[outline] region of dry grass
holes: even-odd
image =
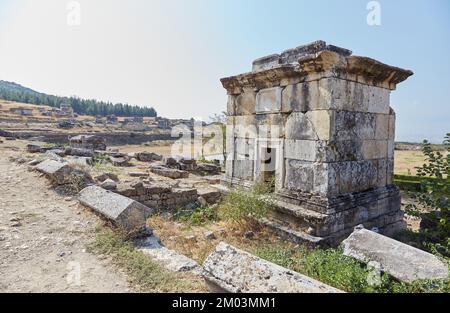
[[[184,222],[179,222],[159,216],[153,216],[148,221],[149,226],[153,228],[156,235],[159,236],[166,246],[187,256],[202,264],[207,257],[219,242],[223,241],[245,250],[250,251],[262,246],[279,242],[281,239],[268,229],[251,225],[251,228],[242,227],[241,225],[220,221],[204,225],[194,226]],[[205,233],[209,231],[213,231],[217,239],[205,239]],[[244,233],[250,230],[254,232],[254,237],[248,239],[244,237]],[[194,235],[195,239],[190,238]]]
[[[395,155],[394,173],[404,175],[416,175],[418,171],[414,168],[425,164],[425,157],[421,151],[409,151],[411,150],[406,151],[396,150]]]

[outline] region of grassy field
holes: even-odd
[[[398,175],[416,175],[417,171],[415,168],[424,164],[425,160],[424,154],[420,151],[403,151],[395,150],[395,156],[394,173]]]

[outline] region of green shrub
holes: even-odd
[[[263,184],[257,184],[252,189],[248,190],[241,188],[234,189],[229,192],[219,206],[219,217],[225,220],[238,223],[238,224],[251,222],[261,218],[266,217],[274,205],[274,198],[269,192],[269,190],[267,186]]]
[[[425,280],[412,283],[402,283],[393,279],[387,274],[379,274],[379,272],[368,267],[354,259],[343,255],[341,248],[335,249],[325,249],[317,248],[311,250],[301,246],[293,248],[284,244],[277,244],[273,245],[268,245],[254,249],[253,253],[264,259],[315,279],[329,285],[347,292],[364,293],[419,293],[439,292],[446,293],[450,292],[450,280]]]
[[[193,210],[189,210],[185,209],[177,211],[174,215],[174,218],[188,223],[192,225],[204,225],[210,222],[218,220],[217,211],[217,206],[209,206],[207,207],[198,207]]]
[[[417,168],[418,176],[419,177],[423,192],[412,193],[412,196],[424,207],[431,209],[431,212],[424,213],[414,204],[408,205],[406,210],[408,214],[428,219],[435,227],[419,230],[425,239],[423,247],[432,252],[448,258],[450,254],[450,156],[450,133],[445,136],[443,144],[447,152],[446,155],[440,151],[434,151],[430,143],[425,140],[421,149],[426,157],[427,163]]]

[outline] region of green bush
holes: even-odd
[[[225,220],[240,224],[244,223],[248,223],[261,218],[266,217],[274,205],[274,199],[270,192],[269,188],[264,184],[258,184],[249,190],[242,188],[238,188],[230,191],[225,197],[219,206],[219,217]]]
[[[174,218],[188,223],[192,225],[204,225],[210,222],[218,220],[217,211],[217,206],[209,206],[207,207],[198,207],[193,210],[188,210],[186,209],[177,211],[174,215]]]
[[[381,274],[350,257],[344,256],[341,248],[324,250],[319,248],[313,249],[307,249],[301,246],[293,248],[284,244],[277,244],[273,245],[268,245],[254,249],[253,253],[264,259],[315,279],[329,285],[344,291],[358,293],[424,293],[437,292],[446,293],[450,292],[450,280],[425,280],[412,283],[402,283],[393,279],[387,274]]]
[[[423,144],[422,150],[426,158],[427,163],[417,168],[418,176],[419,177],[423,192],[412,193],[412,196],[424,207],[431,209],[431,212],[424,213],[414,204],[408,205],[406,210],[408,214],[425,218],[435,225],[435,227],[426,229],[419,230],[425,239],[423,247],[432,252],[445,257],[450,257],[450,155],[450,133],[446,135],[443,144],[447,152],[446,155],[440,151],[434,151],[429,142],[425,140]]]

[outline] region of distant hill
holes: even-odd
[[[61,97],[38,92],[16,83],[0,80],[0,99],[25,103],[40,105],[48,105],[54,107],[60,107],[61,104],[70,104],[76,114],[89,115],[95,116],[98,115],[104,116],[113,114],[120,116],[130,117],[135,116],[154,117],[158,115],[153,107],[144,107],[133,105],[118,103],[114,104],[109,102],[105,102],[91,99],[83,99],[76,97]]]

